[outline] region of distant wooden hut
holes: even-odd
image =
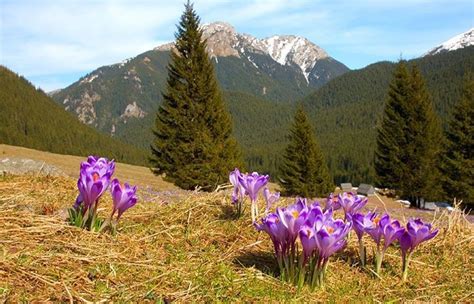
[[[340,186],[342,191],[345,192],[351,192],[352,190],[352,184],[350,183],[341,183]]]
[[[357,194],[368,196],[371,196],[375,194],[375,189],[372,185],[366,184],[360,184],[357,191]]]

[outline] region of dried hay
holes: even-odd
[[[207,194],[191,192],[178,197],[173,203],[165,204],[159,198],[143,201],[125,213],[117,235],[91,233],[68,225],[65,221],[65,209],[71,205],[76,195],[75,180],[61,177],[6,177],[0,178],[0,300],[13,303],[24,301],[47,302],[153,302],[161,301],[196,302],[232,301],[253,302],[307,302],[330,301],[342,302],[363,301],[468,301],[472,295],[474,234],[473,227],[458,210],[434,215],[434,225],[440,228],[440,234],[414,254],[407,284],[400,281],[401,262],[398,248],[390,248],[384,263],[381,278],[375,278],[372,272],[358,267],[356,238],[353,234],[347,249],[333,258],[329,266],[326,289],[312,293],[306,288],[300,291],[276,278],[277,267],[273,259],[271,243],[266,235],[257,233],[251,224],[248,216],[238,220],[233,218],[227,191]],[[101,204],[101,215],[106,216],[110,209],[111,202],[107,197]],[[139,198],[146,194],[139,191]]]

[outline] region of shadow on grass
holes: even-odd
[[[235,212],[235,208],[231,205],[221,205],[221,212],[219,216],[219,219],[224,220],[236,220],[237,218],[237,216]]]
[[[241,218],[246,216],[245,212],[240,218],[237,215],[236,207],[233,205],[221,205],[221,214],[219,215],[219,219],[224,220],[239,220]],[[245,211],[245,206],[243,211],[244,213]]]
[[[238,256],[234,259],[233,263],[240,267],[247,268],[254,267],[262,272],[272,276],[279,277],[279,270],[273,252],[253,251],[249,252],[244,252]]]

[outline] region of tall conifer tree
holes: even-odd
[[[325,196],[333,190],[333,185],[326,162],[315,136],[308,118],[301,105],[297,110],[295,115],[293,124],[290,130],[289,139],[290,141],[285,151],[283,163],[281,167],[282,177],[281,185],[284,189],[285,195],[298,195],[306,197],[318,197]]]
[[[404,172],[401,182],[401,190],[404,196],[408,197],[420,207],[420,202],[427,199],[432,200],[440,199],[441,195],[441,185],[440,174],[438,167],[442,145],[442,134],[439,120],[434,110],[431,98],[427,92],[424,80],[418,68],[413,64],[411,71],[411,93],[409,97],[411,108],[410,116],[406,117],[407,130],[405,135],[408,146],[403,155],[402,162],[404,165]]]
[[[202,40],[202,32],[199,26],[200,20],[189,1],[185,6],[185,10],[177,27],[175,49],[171,53],[171,61],[168,67],[168,77],[166,91],[163,95],[164,100],[157,114],[154,133],[156,138],[152,146],[152,170],[156,175],[165,174],[165,179],[184,189],[192,189],[197,186],[209,191],[215,188],[218,184],[226,181],[229,171],[240,164],[240,153],[236,142],[232,135],[232,120],[225,108],[217,82],[213,67],[206,51],[206,42]]]
[[[443,179],[443,187],[448,199],[456,198],[463,201],[463,203],[474,206],[474,79],[466,79],[462,97],[453,110],[453,114],[446,132],[446,144],[443,155],[442,167]]]
[[[409,97],[410,93],[410,75],[405,61],[400,61],[395,70],[388,91],[388,98],[385,104],[383,117],[381,125],[378,130],[378,134],[376,140],[377,146],[375,154],[375,168],[379,185],[394,189],[399,188],[402,175],[403,164],[401,162],[401,154],[407,145],[404,135],[407,129],[405,118],[409,115],[410,109]]]
[[[396,189],[402,197],[407,198],[420,208],[422,201],[426,199],[435,199],[440,197],[439,172],[436,165],[439,158],[442,137],[438,119],[433,109],[431,99],[426,90],[424,81],[417,67],[413,66],[410,73],[405,62],[401,61],[395,71],[389,90],[389,97],[386,103],[383,120],[378,132],[375,166],[380,185]]]

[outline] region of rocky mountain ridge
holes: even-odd
[[[263,39],[259,39],[251,35],[238,33],[233,26],[225,22],[216,22],[202,25],[203,37],[207,42],[207,50],[210,56],[214,58],[223,57],[232,56],[240,58],[247,58],[257,69],[260,66],[250,57],[250,53],[268,55],[275,61],[283,66],[298,66],[307,83],[309,83],[309,77],[313,72],[313,77],[318,78],[322,76],[316,74],[313,70],[318,60],[331,58],[327,52],[317,45],[303,37],[292,35],[275,35],[271,37]],[[161,51],[168,51],[173,47],[174,43],[167,43],[154,49]]]

